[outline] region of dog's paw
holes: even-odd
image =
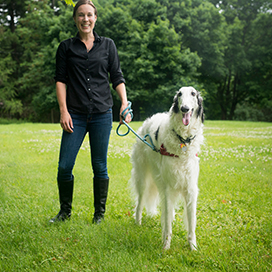
[[[164,245],[163,250],[169,250],[170,248],[170,242],[168,243],[167,241]]]
[[[191,249],[193,252],[193,250],[197,250],[197,247],[196,236],[194,232],[190,232],[192,233],[189,233],[188,237],[188,241]]]
[[[169,250],[170,248],[171,241],[171,237],[170,236],[166,236],[166,238],[164,240],[164,244],[163,249],[165,250]]]
[[[137,225],[141,225],[142,221],[141,218],[139,218],[135,217],[135,222]]]
[[[190,243],[190,247],[192,251],[196,251],[197,250],[197,246],[196,243],[192,244],[194,243]]]

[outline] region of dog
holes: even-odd
[[[160,202],[161,208],[161,221],[163,241],[163,248],[166,250],[170,248],[172,229],[172,225],[175,215],[175,209],[182,198],[184,205],[184,218],[185,226],[188,232],[188,240],[191,250],[196,250],[197,248],[195,229],[196,229],[196,213],[198,190],[199,162],[199,156],[200,148],[204,141],[203,132],[204,115],[203,108],[203,100],[199,92],[192,87],[182,87],[177,92],[174,97],[172,106],[168,112],[156,114],[144,121],[138,132],[139,136],[149,135],[154,148],[154,150],[138,139],[133,148],[131,157],[132,169],[130,182],[132,187],[132,191],[135,196],[136,201],[135,216],[136,223],[141,224],[142,214],[144,206],[148,214],[153,215],[157,214],[157,206]]]

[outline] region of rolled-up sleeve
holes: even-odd
[[[55,79],[55,82],[61,82],[67,84],[67,62],[66,51],[67,53],[66,47],[64,42],[61,42],[57,50],[56,57],[56,71],[54,79]]]
[[[117,49],[113,40],[110,40],[109,53],[109,68],[110,78],[112,83],[112,87],[115,89],[119,84],[124,83],[125,83],[125,78],[124,80],[123,74],[121,70],[120,62],[118,54]]]

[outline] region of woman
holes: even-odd
[[[63,221],[70,218],[71,214],[73,193],[74,179],[72,172],[75,163],[76,157],[86,134],[89,133],[89,140],[91,152],[91,159],[94,177],[93,179],[94,193],[94,204],[95,210],[93,219],[93,223],[100,223],[104,216],[108,190],[109,179],[107,169],[107,153],[110,133],[112,126],[112,112],[111,108],[113,104],[108,78],[109,73],[113,87],[117,92],[121,101],[121,105],[120,114],[128,105],[126,93],[125,82],[123,77],[117,52],[114,42],[108,38],[98,36],[93,30],[97,19],[97,12],[96,8],[92,2],[88,0],[79,0],[74,8],[73,18],[78,30],[77,36],[61,42],[57,51],[56,58],[56,90],[60,111],[60,122],[63,132],[60,151],[58,173],[57,177],[60,203],[60,212],[49,222]],[[131,116],[127,115],[125,122],[131,122]]]

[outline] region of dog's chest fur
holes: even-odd
[[[168,153],[173,154],[177,156],[183,161],[190,156],[194,156],[200,152],[200,146],[203,142],[203,130],[201,120],[197,119],[193,122],[197,122],[198,124],[192,123],[189,127],[184,127],[178,117],[174,116],[175,117],[170,116],[170,113],[159,113],[154,115],[149,119],[145,121],[145,123],[142,128],[139,132],[142,136],[148,133],[152,138],[153,142],[156,148],[159,150],[162,144],[164,146]],[[182,142],[180,139],[181,136],[184,139],[193,139],[188,143],[186,143],[186,152],[181,147]],[[176,158],[179,162],[178,158]]]
[[[141,148],[148,152],[149,156],[146,158],[152,166],[153,174],[160,176],[161,180],[168,180],[168,184],[171,188],[179,191],[188,189],[188,185],[187,181],[191,180],[191,176],[198,171],[199,165],[199,160],[198,155],[200,151],[200,146],[203,142],[203,131],[201,121],[199,120],[197,125],[192,123],[192,127],[187,127],[185,128],[179,120],[171,118],[169,113],[159,113],[152,116],[151,118],[146,120],[138,133],[142,136],[149,134],[152,138],[155,148],[160,149],[162,143],[168,153],[172,154],[179,157],[175,157],[162,155],[151,150],[148,146],[141,144]],[[190,143],[186,144],[187,150],[184,152],[180,146],[181,142],[177,134],[186,139],[191,136],[195,137]],[[172,176],[172,180],[168,178]]]

